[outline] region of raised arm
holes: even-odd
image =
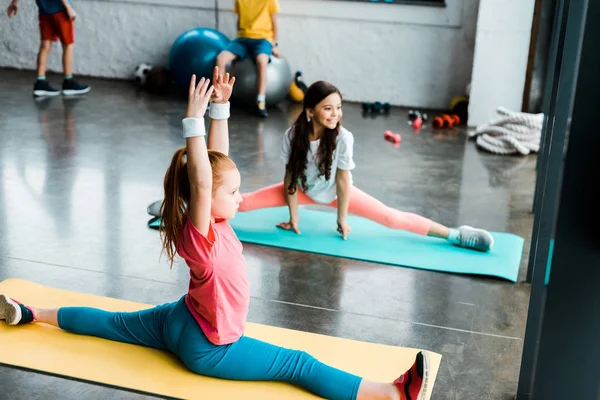
[[[184,135],[186,139],[187,155],[187,167],[190,186],[190,201],[189,210],[191,221],[199,232],[206,237],[208,233],[211,220],[212,174],[205,138],[204,116],[214,88],[209,86],[210,81],[203,77],[196,87],[196,76],[193,75],[190,83],[187,112],[183,124]]]
[[[208,141],[208,149],[221,152],[228,156],[229,150],[229,141],[228,124],[229,110],[230,106],[228,101],[232,93],[235,78],[230,78],[228,72],[223,77],[219,72],[219,68],[215,66],[213,74],[213,85],[214,89],[212,97],[212,103],[210,107],[210,123]]]

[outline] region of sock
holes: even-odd
[[[44,76],[39,76],[38,75],[37,80],[46,80],[46,77]]]
[[[32,322],[36,319],[31,309],[21,304],[19,304],[19,306],[21,310],[21,315],[22,313],[21,320],[16,325],[20,325]]]
[[[65,75],[65,79],[64,77],[65,80],[69,80],[73,79],[73,76],[71,75]]]
[[[257,96],[257,102],[265,102],[266,100],[266,95],[264,94],[260,94],[258,95]]]
[[[454,228],[450,228],[449,230],[449,234],[447,240],[451,242],[451,243],[458,244],[460,243],[460,232],[458,229]]]

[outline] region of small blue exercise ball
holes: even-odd
[[[211,78],[218,54],[228,46],[229,38],[217,30],[209,28],[197,28],[188,31],[182,34],[176,39],[171,48],[169,56],[169,68],[176,86],[181,89],[188,89],[191,75],[195,73],[198,81],[201,77]]]

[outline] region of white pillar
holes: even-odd
[[[487,122],[496,114],[495,110],[499,105],[515,111],[521,111],[524,86],[525,82],[531,32],[534,10],[535,0],[480,0],[476,34],[469,107],[469,117],[468,126],[475,126]]]

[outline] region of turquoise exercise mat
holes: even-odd
[[[517,281],[524,243],[524,239],[513,234],[492,232],[495,243],[493,248],[488,254],[465,249],[449,244],[446,240],[418,235],[385,227],[366,219],[349,215],[348,220],[352,230],[345,242],[337,231],[337,214],[303,208],[299,209],[301,235],[277,228],[278,223],[289,220],[289,213],[287,207],[255,210],[245,213],[238,213],[230,223],[241,241],[251,243],[385,264],[452,273],[484,275],[502,278],[513,282]],[[159,219],[149,221],[149,227],[158,228]]]

